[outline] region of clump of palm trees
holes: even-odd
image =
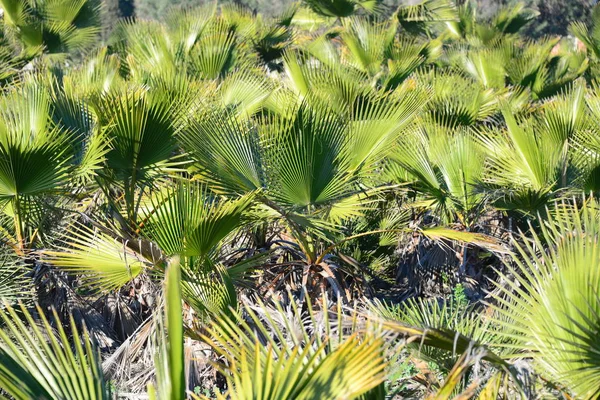
[[[0,229],[2,260],[0,271],[0,394],[14,399],[213,398],[221,399],[556,398],[598,398],[600,394],[600,268],[600,205],[600,98],[597,80],[600,10],[591,21],[572,24],[570,37],[530,40],[519,33],[537,14],[519,4],[502,9],[491,19],[481,20],[473,3],[430,0],[390,11],[378,1],[308,0],[278,17],[265,17],[231,4],[173,11],[161,21],[122,21],[106,44],[98,44],[100,6],[90,0],[0,0],[3,11],[0,42]]]

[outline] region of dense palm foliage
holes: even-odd
[[[89,0],[4,0],[0,44],[0,231],[2,258],[0,273],[0,395],[18,399],[205,398],[229,399],[546,398],[598,398],[600,394],[600,244],[600,87],[598,83],[600,8],[594,14],[594,24],[573,23],[570,37],[531,40],[520,33],[537,15],[520,4],[499,10],[493,18],[480,19],[473,3],[432,0],[398,8],[389,19],[377,0],[309,0],[278,17],[265,17],[231,5],[172,11],[165,24],[154,21],[121,21],[106,44],[98,44],[100,6]]]

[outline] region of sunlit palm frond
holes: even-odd
[[[268,187],[271,194],[278,201],[292,206],[303,207],[331,201],[351,191],[355,178],[349,169],[349,156],[345,147],[346,122],[332,113],[313,108],[305,102],[290,111],[290,116],[277,116],[263,123],[262,129],[266,132],[268,145],[264,147],[268,156],[272,183]]]
[[[409,125],[424,107],[429,98],[427,91],[413,90],[407,90],[400,94],[396,92],[394,96],[366,95],[357,99],[349,113],[349,122],[346,147],[350,158],[350,168],[358,173],[370,175],[383,159],[394,151],[394,144]]]
[[[16,399],[46,398],[65,399],[73,398],[94,400],[111,398],[108,385],[104,382],[99,357],[86,330],[79,334],[73,318],[70,319],[70,332],[73,340],[69,339],[56,314],[52,323],[44,316],[44,311],[38,307],[37,312],[40,319],[39,326],[27,309],[22,306],[18,311],[8,306],[0,312],[0,316],[5,326],[0,333],[0,356],[2,367],[0,371],[0,384],[4,391]],[[24,321],[20,319],[24,315]]]
[[[178,257],[174,257],[169,263],[166,274],[165,283],[165,298],[164,309],[155,316],[157,327],[154,339],[156,352],[154,356],[154,362],[156,374],[156,383],[160,399],[176,400],[185,398],[186,388],[184,352],[184,335],[181,280],[181,271]],[[150,382],[148,386],[151,400],[157,399],[154,387]]]
[[[450,128],[454,128],[462,126],[475,126],[481,123],[498,111],[498,100],[495,90],[491,88],[484,88],[478,85],[474,85],[472,79],[458,74],[432,71],[417,75],[420,84],[432,87],[432,99],[427,105],[427,119],[439,125]]]
[[[214,110],[209,110],[199,118],[193,119],[188,128],[178,137],[187,151],[191,153],[197,166],[200,175],[221,191],[230,194],[246,194],[252,191],[263,188],[266,184],[263,163],[263,156],[258,131],[250,122],[240,121],[231,113]]]
[[[458,68],[470,75],[479,82],[486,88],[495,88],[502,89],[505,85],[504,55],[500,50],[494,49],[485,49],[477,51],[470,50],[465,53],[461,53],[456,61]]]
[[[513,115],[506,109],[503,113],[507,126],[507,130],[503,132],[487,131],[478,132],[478,138],[491,156],[487,161],[489,169],[485,181],[493,186],[508,189],[504,192],[506,196],[502,201],[506,207],[511,208],[516,205],[526,212],[536,212],[543,209],[547,196],[553,190],[563,185],[561,178],[562,171],[561,167],[565,165],[567,155],[563,148],[566,142],[558,146],[554,138],[534,121],[525,121],[518,123]]]
[[[182,276],[181,283],[183,300],[196,312],[196,324],[204,322],[215,316],[224,315],[231,315],[232,310],[236,310],[238,306],[238,300],[233,282],[226,268],[218,264],[214,265],[197,266],[189,265],[182,268]]]
[[[120,61],[117,54],[109,54],[107,46],[98,50],[97,54],[87,58],[85,62],[78,68],[70,69],[63,78],[62,83],[66,92],[85,98],[114,90],[118,84],[122,83],[119,73],[120,65]]]
[[[424,32],[428,29],[431,24],[440,23],[446,23],[458,20],[455,4],[450,0],[424,0],[418,3],[407,5],[400,5],[395,15],[402,27],[410,33],[416,34]]]
[[[88,0],[77,0],[43,1],[33,2],[26,0],[20,0],[14,1],[8,0],[1,3],[6,17],[5,22],[10,34],[18,40],[26,51],[32,55],[45,53],[50,56],[62,58],[67,54],[85,50],[95,43],[100,32],[100,11],[99,2]]]
[[[29,272],[26,267],[19,258],[12,253],[10,249],[6,248],[0,256],[0,298],[5,303],[10,303],[21,302],[26,304],[32,301],[34,297],[34,287],[29,276]]]
[[[353,18],[348,20],[344,25],[344,30],[340,36],[348,50],[347,56],[350,64],[372,76],[378,73],[382,67],[386,50],[392,46],[396,31],[396,27],[393,23],[387,22],[374,23],[365,19],[359,18]]]
[[[312,11],[317,14],[326,17],[333,17],[340,18],[352,16],[359,10],[364,10],[368,12],[377,12],[380,8],[380,2],[377,0],[304,0],[305,2]]]
[[[173,9],[169,11],[166,20],[167,25],[171,32],[171,36],[178,47],[177,53],[181,52],[184,55],[188,55],[195,45],[206,27],[212,22],[217,10],[216,4],[207,4],[203,6],[191,9],[186,8],[182,9]]]
[[[507,267],[514,277],[494,297],[498,301],[497,312],[506,317],[500,323],[505,329],[514,331],[515,351],[527,351],[539,365],[541,371],[549,377],[565,384],[577,396],[583,398],[593,398],[598,396],[597,378],[600,371],[598,353],[597,332],[600,301],[598,296],[600,280],[597,267],[598,251],[597,240],[600,226],[597,200],[589,198],[579,207],[566,204],[556,205],[554,215],[542,223],[542,234],[522,238],[515,243],[518,253]],[[543,250],[545,243],[549,247]]]
[[[91,287],[106,291],[116,290],[129,282],[143,272],[148,262],[139,254],[127,247],[127,241],[110,236],[100,230],[92,229],[82,225],[74,225],[65,236],[63,240],[64,245],[57,250],[45,252],[49,263],[69,272],[81,275],[84,282]]]
[[[157,173],[162,173],[178,165],[173,159],[176,147],[176,135],[181,126],[182,111],[178,108],[179,104],[164,92],[156,91],[147,94],[141,87],[118,94],[104,94],[92,104],[110,144],[110,150],[106,155],[106,169],[101,172],[102,179],[118,185],[124,190],[127,209],[127,216],[131,221],[135,221],[139,206],[137,189],[148,187],[152,187]]]
[[[374,91],[368,80],[368,75],[360,70],[352,67],[338,60],[331,54],[317,54],[320,59],[316,60],[295,52],[289,51],[284,55],[284,71],[289,79],[283,82],[302,99],[311,99],[324,102],[332,109],[342,115],[361,96]],[[311,53],[320,44],[316,42],[307,47]],[[325,57],[330,59],[322,61]]]
[[[600,7],[596,6],[592,12],[592,17],[589,25],[581,21],[573,22],[569,27],[569,31],[585,45],[589,53],[591,53],[596,59],[600,59]]]
[[[229,235],[242,225],[244,212],[248,209],[251,201],[251,196],[243,197],[237,200],[224,200],[213,196],[205,186],[193,183],[181,183],[172,190],[168,190],[165,194],[157,195],[150,210],[144,210],[148,215],[142,228],[142,233],[155,242],[167,256],[179,255],[189,257],[197,257],[202,260],[217,252],[219,244]]]
[[[102,97],[95,106],[95,110],[99,116],[101,124],[107,127],[107,133],[112,148],[107,157],[108,166],[117,173],[139,180],[143,180],[145,174],[171,158],[175,144],[174,136],[178,128],[177,124],[179,115],[175,109],[176,104],[169,104],[167,99],[158,94],[154,96],[139,89],[122,94],[114,95],[108,94]]]
[[[8,241],[15,243],[17,248],[21,250],[34,239],[25,234],[30,228],[39,230],[40,226],[30,225],[36,218],[29,218],[32,210],[41,209],[47,196],[62,194],[69,180],[69,172],[74,171],[75,152],[70,142],[70,134],[65,128],[53,123],[51,116],[52,107],[49,93],[40,85],[34,82],[4,96],[0,100],[2,110],[0,114],[0,196],[4,201],[4,213],[14,220],[13,227],[14,237]]]
[[[219,20],[214,20],[216,21],[204,29],[203,33],[196,43],[189,56],[190,68],[190,72],[196,76],[203,79],[215,79],[224,77],[235,65],[238,54],[237,49],[237,39],[235,34],[230,28],[228,24]]]
[[[273,92],[280,89],[274,85],[263,77],[251,71],[246,70],[239,73],[230,74],[222,83],[219,88],[217,95],[225,108],[235,110],[236,114],[241,118],[248,118],[261,111],[266,105]]]
[[[421,195],[425,201],[429,201],[436,215],[446,222],[453,222],[457,219],[466,226],[470,226],[484,207],[485,197],[477,188],[484,178],[486,160],[482,149],[467,130],[448,130],[431,125],[425,125],[422,129],[404,137],[401,143],[391,155],[391,160],[401,166],[403,170],[409,173],[415,181],[410,185],[413,190]],[[399,175],[395,179],[408,179]]]
[[[274,355],[270,348],[266,348],[257,341],[253,350],[243,348],[240,360],[230,360],[230,365],[222,371],[227,376],[229,389],[226,395],[217,395],[218,399],[257,399],[294,398],[298,399],[327,398],[339,398],[354,399],[383,383],[385,363],[381,351],[382,342],[380,338],[361,342],[357,337],[351,337],[333,351],[320,359],[309,357],[309,351],[297,348],[285,358],[273,359]]]
[[[52,110],[51,117],[54,123],[63,129],[68,137],[69,144],[72,148],[74,169],[71,183],[76,182],[89,182],[95,177],[97,172],[102,166],[110,149],[108,140],[105,133],[100,127],[97,120],[86,102],[78,96],[61,90],[56,90],[52,97]]]
[[[311,7],[307,5],[306,7],[299,7],[296,11],[292,19],[291,24],[292,26],[296,26],[306,30],[310,32],[313,32],[325,26],[330,26],[334,24],[336,20],[335,18],[315,11]]]
[[[296,304],[286,311],[280,304],[268,310],[266,305],[259,303],[258,307],[246,306],[246,312],[250,315],[247,321],[222,317],[217,319],[208,330],[207,342],[228,360],[228,364],[220,367],[229,382],[227,395],[237,399],[256,398],[312,398],[324,396],[328,398],[355,398],[378,385],[383,380],[384,372],[383,350],[385,345],[381,338],[374,335],[374,331],[367,328],[348,336],[344,332],[343,326],[361,326],[360,317],[355,311],[346,317],[340,305],[335,311],[324,310],[320,313],[310,310],[306,319],[302,317]],[[328,379],[335,375],[335,380]]]
[[[439,46],[441,43],[437,41],[426,42],[422,42],[416,39],[400,36],[387,50],[387,73],[383,75],[382,84],[383,88],[387,90],[394,89],[405,81],[414,72],[427,63],[436,59],[439,55]]]
[[[403,304],[393,305],[377,301],[373,303],[373,308],[376,313],[387,319],[403,322],[411,326],[426,328],[454,331],[469,338],[475,342],[486,346],[500,355],[507,352],[503,346],[510,342],[490,316],[485,315],[485,309],[478,309],[455,298],[447,300],[437,299],[423,299],[410,299]],[[437,363],[448,371],[452,368],[458,359],[458,354],[434,347],[424,346],[417,341],[409,345],[417,354],[419,358]]]
[[[537,17],[538,17],[539,13],[533,9],[528,7],[523,3],[519,2],[511,6],[504,7],[497,11],[492,21],[494,28],[505,34],[511,34],[519,32],[522,28]]]

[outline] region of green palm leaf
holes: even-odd
[[[335,350],[321,359],[309,358],[308,349],[301,351],[297,348],[286,358],[273,360],[273,354],[270,348],[265,349],[260,343],[256,342],[252,350],[244,348],[239,360],[233,360],[229,368],[224,373],[236,372],[232,378],[228,374],[229,388],[227,395],[218,395],[217,399],[273,399],[288,398],[303,399],[326,398],[339,398],[352,399],[357,398],[383,382],[385,364],[381,352],[382,341],[374,339],[370,342],[361,342],[356,338],[350,338]],[[264,361],[258,356],[264,354]]]
[[[377,0],[305,0],[305,2],[312,11],[321,16],[341,18],[353,15],[359,10],[364,10],[368,12],[377,12],[380,8],[380,2]]]
[[[596,398],[600,393],[596,384],[600,370],[600,361],[597,337],[600,279],[596,266],[599,255],[597,241],[600,224],[597,201],[592,198],[585,200],[581,208],[564,204],[558,204],[554,215],[542,224],[542,236],[521,237],[523,241],[514,243],[519,254],[512,257],[514,264],[506,266],[515,277],[506,287],[500,287],[499,293],[493,297],[498,301],[497,312],[506,317],[500,322],[508,332],[514,331],[514,350],[528,352],[547,376],[562,383],[579,398]],[[539,251],[544,242],[548,244],[548,251]]]
[[[41,208],[45,196],[59,194],[65,189],[69,179],[69,174],[74,168],[74,150],[69,143],[70,133],[63,128],[53,123],[50,117],[51,108],[50,95],[38,84],[33,82],[19,90],[12,92],[0,99],[1,108],[0,115],[0,197],[5,201],[3,212],[14,220],[13,229],[14,237],[7,239],[21,249],[31,238],[24,237],[29,226],[28,222],[35,220],[29,212]],[[39,229],[40,225],[34,225],[33,229]]]
[[[391,156],[391,160],[398,164],[416,180],[410,187],[423,197],[423,201],[428,202],[437,215],[445,222],[454,222],[458,218],[465,226],[469,226],[483,209],[485,197],[477,188],[484,178],[486,160],[482,150],[475,141],[468,130],[448,130],[432,125],[423,124],[423,128],[412,135],[407,135]],[[392,172],[396,175],[396,179],[407,179],[400,175],[401,171]]]
[[[134,90],[123,94],[115,95],[107,94],[98,102],[95,108],[99,116],[101,123],[107,127],[107,133],[112,148],[107,157],[107,165],[118,174],[138,180],[142,180],[151,171],[171,158],[175,145],[174,137],[177,130],[178,116],[176,110],[176,104],[169,104],[159,93],[155,96],[147,94],[140,90]]]
[[[5,310],[0,311],[0,317],[5,325],[0,335],[0,386],[15,399],[45,398],[50,399],[111,399],[110,393],[104,382],[99,357],[92,345],[91,339],[85,329],[81,337],[71,316],[70,323],[73,347],[56,314],[54,314],[55,322],[52,326],[47,320],[42,309],[38,307],[37,312],[41,319],[39,326],[25,307],[21,306],[20,313],[25,317],[26,325],[14,309],[7,306]]]
[[[22,262],[7,246],[0,256],[0,299],[5,302],[13,303],[18,301],[27,304],[33,300],[34,292],[34,288],[32,284],[31,279],[27,276],[29,272],[26,267]]]
[[[156,198],[151,209],[147,211],[148,215],[141,232],[155,242],[167,256],[179,255],[189,257],[197,257],[202,260],[217,252],[220,243],[243,223],[243,216],[250,204],[252,197],[248,196],[235,200],[223,200],[212,196],[206,187],[195,183],[180,183],[177,187]]]
[[[125,22],[120,24],[117,28],[115,36],[121,40],[118,47],[122,51],[131,75],[143,82],[148,76],[167,76],[174,75],[178,68],[184,67],[178,64],[178,60],[175,53],[174,44],[169,41],[169,37],[166,28],[155,21],[144,21],[142,22]]]
[[[500,9],[495,15],[492,23],[496,29],[507,34],[516,33],[531,21],[537,17],[539,13],[531,8],[527,8],[524,3],[518,3],[510,7],[510,6]]]
[[[245,194],[263,187],[264,179],[259,135],[257,129],[248,123],[238,121],[231,113],[225,113],[217,111],[210,111],[191,121],[188,129],[179,135],[179,139],[187,150],[193,155],[202,175],[221,191],[229,193]]]
[[[99,3],[91,0],[65,0],[55,1],[4,0],[2,5],[6,18],[7,27],[10,34],[17,38],[28,53],[34,55],[43,52],[55,57],[63,58],[67,53],[83,51],[95,43],[100,32],[100,10]]]
[[[406,131],[406,129],[427,103],[429,97],[427,92],[418,90],[396,91],[397,96],[367,95],[358,98],[350,111],[350,120],[347,133],[347,150],[350,160],[349,168],[366,175],[370,174],[380,165],[379,163],[395,150],[395,144]]]
[[[169,398],[175,400],[185,397],[185,389],[186,385],[184,363],[183,364],[184,355],[183,338],[184,340],[183,327],[183,317],[181,289],[180,283],[181,277],[180,267],[177,258],[170,262],[165,283],[165,292],[166,301],[165,305],[166,317],[166,326],[168,334],[168,342],[167,346],[169,382],[170,383]],[[164,389],[161,394],[166,395]]]
[[[526,121],[519,123],[508,109],[504,109],[503,113],[508,129],[504,132],[482,131],[477,134],[478,138],[491,156],[488,161],[489,165],[488,175],[485,180],[490,184],[505,189],[506,198],[502,200],[506,207],[511,208],[515,205],[524,211],[528,212],[540,210],[546,198],[560,181],[562,167],[566,164],[567,153],[563,151],[566,141],[559,146],[553,137],[544,130],[548,129],[541,127],[534,121]]]
[[[442,22],[449,23],[458,19],[454,3],[449,0],[424,0],[415,4],[405,5],[401,5],[396,12],[395,16],[398,20],[404,29],[413,34],[423,32],[427,30],[429,24]]]
[[[375,334],[376,326],[367,326],[353,335],[345,336],[343,326],[359,327],[362,319],[356,311],[345,317],[341,304],[333,311],[324,309],[321,314],[309,308],[307,317],[303,318],[295,303],[288,312],[278,303],[273,310],[260,302],[258,307],[245,307],[250,319],[244,322],[240,316],[216,318],[208,330],[208,335],[205,339],[216,351],[225,357],[227,364],[219,367],[228,380],[228,391],[226,395],[236,399],[258,398],[263,399],[296,398],[304,399],[319,398],[357,398],[383,381],[384,369],[383,352],[385,345],[380,336]]]
[[[205,29],[202,36],[198,40],[194,48],[190,53],[190,65],[191,73],[203,79],[215,79],[223,77],[233,68],[236,62],[236,43],[237,39],[234,33],[226,22],[220,21],[216,21]]]
[[[353,18],[344,24],[344,30],[340,35],[348,49],[351,56],[349,60],[352,65],[372,76],[376,74],[381,68],[384,60],[385,51],[391,46],[395,36],[396,26],[390,23],[380,23],[376,24],[365,19],[357,18]]]
[[[235,110],[237,116],[241,119],[249,117],[259,112],[265,107],[270,96],[277,87],[253,71],[244,70],[238,73],[230,74],[222,83],[219,88],[219,92],[217,95],[225,108]]]
[[[49,263],[72,273],[81,274],[84,283],[106,292],[118,289],[129,282],[142,273],[148,262],[139,254],[127,247],[127,241],[123,239],[117,239],[100,230],[91,229],[83,225],[74,225],[66,234],[63,240],[64,245],[55,251],[44,251]]]
[[[600,7],[595,6],[592,13],[592,17],[590,26],[587,26],[584,22],[578,21],[572,23],[569,27],[569,31],[580,40],[585,45],[588,50],[596,59],[600,58]]]
[[[238,305],[236,291],[231,278],[226,268],[218,264],[214,265],[210,265],[200,266],[188,265],[182,268],[182,277],[181,282],[183,299],[195,312],[197,316],[197,323],[201,323],[206,321],[215,316],[222,315],[231,315],[232,311],[237,309]]]
[[[394,320],[412,326],[435,330],[450,330],[469,338],[476,343],[483,344],[500,356],[508,351],[503,347],[509,341],[492,318],[483,314],[484,310],[480,310],[468,304],[464,304],[454,298],[443,301],[439,299],[420,299],[410,299],[402,304],[394,305],[376,301],[371,306],[372,310],[377,314],[389,320]],[[454,352],[435,347],[431,347],[415,341],[408,346],[416,352],[418,357],[426,361],[433,361],[449,372],[460,357]]]
[[[351,189],[354,178],[349,172],[349,156],[345,148],[346,123],[331,113],[315,109],[304,103],[290,112],[289,117],[275,117],[263,124],[263,129],[267,130],[268,151],[269,165],[273,180],[268,189],[277,200],[287,204],[302,207],[327,202],[339,197]]]
[[[148,93],[141,89],[136,89],[117,94],[104,94],[94,103],[94,108],[110,142],[110,150],[106,155],[107,167],[100,176],[110,183],[117,183],[124,191],[128,217],[131,222],[136,220],[139,205],[137,189],[153,186],[156,175],[176,166],[173,158],[176,147],[175,137],[181,126],[180,122],[182,117],[178,102],[172,100],[167,93],[160,91]]]

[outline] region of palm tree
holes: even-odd
[[[320,100],[304,100],[278,115],[252,120],[238,120],[234,114],[209,110],[190,125],[190,130],[180,136],[183,145],[193,156],[198,178],[204,180],[216,192],[234,196],[255,192],[265,218],[275,218],[284,224],[308,269],[323,263],[334,237],[337,223],[361,208],[363,192],[370,190],[369,175],[385,155],[410,118],[418,109],[417,94],[410,94],[403,99],[395,100],[386,96],[372,95],[356,100],[350,115],[340,115],[324,107]],[[371,135],[375,127],[378,135]]]

